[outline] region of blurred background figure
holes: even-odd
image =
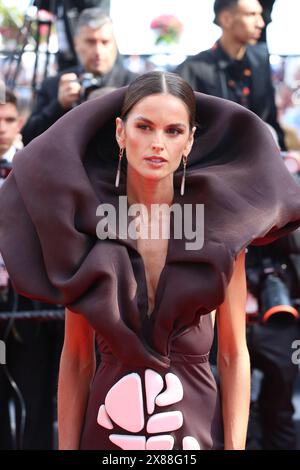
[[[249,246],[246,261],[247,284],[248,288],[247,319],[247,340],[252,366],[254,370],[252,381],[252,394],[247,449],[292,450],[297,448],[297,432],[293,418],[295,410],[293,402],[296,381],[299,374],[298,365],[292,362],[292,343],[299,338],[300,274],[300,229],[280,240],[263,247]],[[300,185],[300,158],[296,152],[282,152],[286,166]],[[275,139],[274,130],[270,129]]]
[[[35,137],[43,132],[68,111],[81,102],[85,100],[88,92],[92,89],[106,87],[121,87],[130,83],[137,76],[123,67],[118,51],[111,18],[99,8],[90,8],[82,11],[79,17],[75,32],[74,45],[79,61],[79,65],[60,74],[45,80],[38,91],[32,113],[22,131],[24,144],[28,143]]]
[[[285,150],[284,134],[278,122],[274,96],[274,90],[272,82],[268,50],[264,43],[257,44],[265,25],[262,14],[263,10],[258,0],[216,0],[214,4],[215,22],[222,28],[222,36],[212,48],[189,58],[177,68],[176,72],[189,82],[195,90],[234,101],[251,110],[276,130],[281,148]]]
[[[110,4],[110,0],[35,0],[34,4],[38,9],[50,12],[56,16],[56,27],[58,43],[57,61],[59,70],[63,70],[78,65],[78,60],[74,45],[74,30],[76,27],[79,15],[83,10],[96,7],[100,8],[105,13],[109,16]]]
[[[12,92],[7,89],[5,93],[5,99],[3,103],[0,103],[0,165],[3,169],[4,165],[10,164],[17,150],[22,148],[22,142],[20,132],[24,122],[23,118],[20,116],[17,103],[17,98]]]
[[[256,306],[255,311],[256,317],[248,315],[247,338],[252,367],[261,373],[262,380],[256,382],[253,375],[253,387],[258,390],[252,401],[249,428],[248,449],[296,449],[296,431],[293,419],[294,409],[292,401],[295,383],[298,373],[298,368],[291,360],[291,344],[299,335],[298,307],[296,303],[300,296],[300,244],[295,242],[295,237],[299,237],[299,230],[296,235],[287,236],[284,242],[271,244],[267,247],[248,247],[246,260],[249,295]],[[277,120],[277,112],[268,51],[266,44],[259,41],[265,26],[262,4],[257,0],[215,0],[214,5],[215,21],[222,29],[222,36],[212,48],[187,59],[176,70],[195,90],[233,101],[251,110],[267,123],[277,144],[282,150],[286,149],[283,131]],[[270,12],[274,2],[269,2],[265,20],[270,21]],[[294,172],[296,178],[300,169],[298,164]]]
[[[48,308],[55,309],[55,307],[36,302],[17,294],[12,286],[2,258],[0,253],[0,339],[6,343],[6,365],[1,365],[0,370],[0,449],[52,449],[55,444],[55,437],[54,424],[56,415],[54,398],[56,391],[56,377],[61,344],[63,337],[63,322],[45,322],[38,320],[20,320],[16,318],[17,312],[26,311],[35,311]],[[21,144],[20,137],[20,130],[23,120],[19,113],[17,99],[14,93],[6,89],[4,102],[0,104],[0,185],[4,182],[11,169],[11,162]]]

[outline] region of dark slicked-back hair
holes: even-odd
[[[196,101],[194,93],[189,84],[178,75],[174,73],[158,71],[152,71],[139,76],[128,87],[125,97],[121,113],[121,117],[124,121],[133,107],[142,99],[155,94],[162,94],[160,93],[170,94],[180,99],[185,105],[188,111],[190,129],[191,131],[195,124],[196,110]]]
[[[214,19],[214,23],[220,26],[218,21],[218,17],[219,15],[222,11],[231,9],[237,6],[239,0],[215,0],[214,7],[215,18]]]

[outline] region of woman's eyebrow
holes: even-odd
[[[172,123],[167,126],[168,127],[179,127],[186,128],[186,125],[182,123],[178,122],[180,123]]]
[[[141,116],[137,116],[135,119],[135,121],[141,121],[141,120],[149,124],[154,125],[154,123],[152,121],[145,117]],[[186,125],[182,123],[171,123],[166,126],[168,127],[173,127],[171,126],[178,127],[186,128]]]
[[[154,123],[150,120],[149,119],[142,116],[137,116],[135,119],[135,121],[141,120],[148,123],[153,125]]]

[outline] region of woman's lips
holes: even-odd
[[[145,157],[144,159],[147,163],[148,164],[153,168],[159,168],[164,165],[163,164],[167,163],[167,160],[162,157],[158,156],[152,156],[148,157]]]

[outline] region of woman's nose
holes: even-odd
[[[159,143],[152,143],[152,149],[154,150],[163,151],[164,147],[163,144]]]

